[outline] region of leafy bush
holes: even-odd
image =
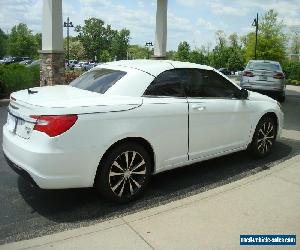
[[[287,79],[286,82],[286,84],[293,85],[299,85],[300,87],[300,80],[295,80]]]
[[[283,70],[285,73],[286,79],[291,80],[296,80],[300,81],[300,62],[292,61],[285,61],[282,66],[283,66]]]
[[[23,65],[17,64],[11,64],[9,65],[0,65],[0,98],[4,97],[8,97],[11,92],[17,91],[23,89],[39,86],[40,76],[40,65],[35,65],[31,67],[27,67]],[[80,71],[65,71],[65,83],[68,84],[76,78],[80,76],[83,73]]]
[[[300,85],[300,80],[291,80],[291,84],[296,85]]]
[[[71,71],[65,71],[65,84],[69,84],[72,81],[78,77],[82,74],[82,71],[73,71],[69,70]]]
[[[35,67],[28,68],[23,65],[17,64],[11,64],[9,65],[0,65],[0,91],[1,95],[7,95],[12,92],[19,90],[28,88],[36,86],[39,86],[39,78],[40,80],[39,71],[39,65],[33,66]]]

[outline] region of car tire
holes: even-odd
[[[104,197],[115,202],[123,203],[131,201],[137,198],[142,194],[150,180],[151,172],[151,159],[148,153],[142,145],[130,142],[126,142],[116,146],[109,151],[100,162],[95,180],[95,186],[97,191]]]
[[[277,126],[273,118],[269,116],[265,116],[260,119],[260,120],[257,125],[253,136],[252,141],[249,146],[248,149],[251,153],[254,156],[260,158],[267,156],[272,150],[274,145],[277,133]]]

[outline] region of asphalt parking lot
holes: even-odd
[[[115,217],[152,207],[208,190],[262,171],[267,171],[278,163],[300,153],[300,87],[288,87],[287,99],[283,107],[285,114],[285,123],[282,137],[277,144],[272,155],[262,160],[254,160],[244,152],[237,153],[191,166],[160,174],[154,177],[144,197],[136,202],[124,205],[115,205],[99,198],[95,192],[91,189],[58,190],[54,191],[39,190],[32,187],[15,174],[6,164],[1,151],[0,156],[0,244],[8,242],[31,238],[68,229],[92,224]],[[1,107],[0,112],[0,125],[4,125],[6,118],[6,107]],[[2,140],[2,130],[0,136]]]

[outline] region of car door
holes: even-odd
[[[189,159],[191,160],[225,152],[245,146],[249,139],[251,126],[251,115],[253,112],[247,100],[242,100],[239,98],[240,92],[239,88],[222,76],[213,70],[189,69],[191,77],[188,93],[189,113]]]
[[[143,96],[143,106],[142,104],[143,114],[148,117],[146,125],[145,123],[145,131],[155,151],[156,163],[156,170],[157,172],[168,169],[188,160],[188,105],[181,77],[180,70],[172,69],[161,73],[147,88]]]

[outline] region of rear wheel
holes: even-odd
[[[274,145],[276,137],[277,129],[276,123],[275,122],[273,118],[268,116],[264,116],[259,122],[256,127],[256,128],[251,144],[249,145],[249,149],[254,156],[259,157],[263,157],[269,154],[271,151]]]
[[[98,173],[95,180],[96,187],[100,194],[111,200],[118,202],[126,202],[134,199],[141,195],[149,181],[151,172],[151,160],[146,150],[141,145],[133,143],[124,143],[112,149],[100,164]]]

